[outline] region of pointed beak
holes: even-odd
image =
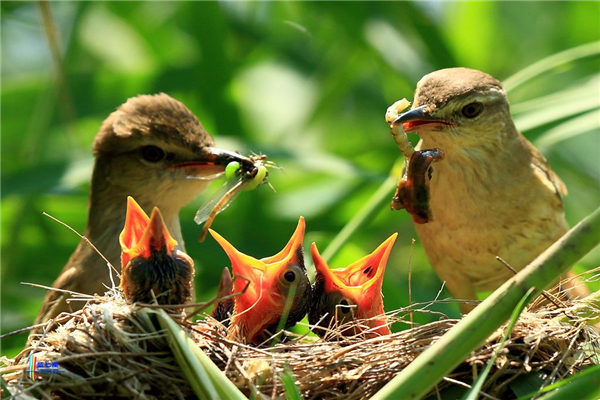
[[[122,266],[125,267],[131,258],[128,253],[140,240],[144,234],[150,220],[145,212],[131,196],[127,196],[127,205],[126,218],[124,228],[119,237],[120,244],[122,249]]]
[[[351,264],[347,268],[331,270],[320,255],[314,242],[311,247],[311,252],[317,273],[322,275],[325,279],[325,292],[339,291],[346,297],[350,298],[360,307],[365,308],[369,308],[374,296],[381,296],[381,289],[388,258],[398,233],[395,233],[383,243],[372,253]]]
[[[207,147],[202,149],[203,150],[201,154],[197,159],[189,161],[168,166],[167,168],[184,168],[189,170],[191,169],[198,168],[202,170],[215,170],[215,172],[223,172],[228,164],[234,161],[238,162],[244,170],[253,170],[255,162],[251,159],[238,153],[214,147]]]
[[[311,245],[311,254],[316,271],[316,274],[324,277],[325,287],[324,289],[326,294],[336,291],[352,292],[351,290],[339,276],[330,269],[328,264],[321,256],[314,241]],[[356,294],[358,294],[359,290],[355,290]],[[354,292],[351,298],[355,297]]]
[[[207,147],[207,158],[216,165],[225,166],[234,161],[238,162],[246,169],[254,167],[254,161],[247,157],[235,152],[230,151],[212,147]]]
[[[231,276],[227,267],[225,267],[222,271],[221,277],[218,288],[216,297],[224,297],[230,295],[233,288],[232,280]]]
[[[451,125],[455,125],[454,123],[450,123],[439,119],[434,118],[430,116],[426,105],[421,105],[423,106],[416,107],[404,113],[400,114],[392,124],[393,126],[397,126],[399,124],[403,124],[404,131],[408,133],[415,131],[415,128],[421,125],[432,124]]]
[[[241,300],[249,307],[257,301],[261,295],[261,283],[267,270],[267,265],[259,260],[240,252],[224,238],[220,234],[209,228],[210,233],[223,249],[229,258],[232,265],[233,274],[234,278],[238,275],[244,279],[234,279],[232,292],[235,293],[242,292],[246,286],[248,281],[250,283],[244,294],[237,297],[236,299]]]
[[[386,266],[393,245],[397,237],[397,233],[395,233],[378,247],[375,251],[350,265],[346,268],[331,270],[320,255],[315,244],[310,247],[318,278],[324,280],[324,295],[328,296],[338,293],[344,298],[350,299],[350,303],[356,304],[356,319],[369,319],[370,323],[377,333],[383,335],[391,333],[384,317],[376,319],[377,316],[384,313],[381,289]],[[334,312],[332,309],[327,312]]]
[[[303,241],[305,232],[305,221],[304,217],[300,216],[296,229],[291,238],[282,251],[270,257],[264,258],[260,260],[267,264],[271,264],[283,261],[291,256],[295,256],[296,251],[295,250],[302,246]]]
[[[399,115],[393,123],[393,125],[403,124],[411,121],[428,119],[426,112],[425,114],[426,105],[421,106],[417,107]]]
[[[352,287],[358,286],[362,288],[361,298],[357,300],[357,305],[366,307],[373,303],[374,298],[381,295],[382,282],[390,253],[397,237],[397,233],[395,233],[381,244],[374,252],[350,265],[345,270],[345,275],[344,279],[348,285]]]
[[[224,250],[231,261],[234,279],[232,293],[244,292],[242,294],[234,298],[235,304],[234,314],[231,324],[244,326],[242,330],[245,334],[247,340],[254,341],[257,336],[270,326],[278,321],[283,312],[287,299],[286,294],[279,291],[279,280],[288,266],[292,264],[304,266],[301,249],[305,228],[304,219],[300,218],[297,228],[290,240],[283,250],[274,256],[259,260],[240,252],[225,239],[213,230],[208,230]]]
[[[122,256],[122,266],[125,267],[130,260],[137,257],[141,257],[147,259],[151,257],[152,252],[161,252],[167,254],[171,254],[175,249],[177,245],[177,241],[172,237],[167,228],[160,211],[155,207],[152,212],[150,218],[145,227],[143,227],[142,217],[139,213],[140,207],[139,209],[132,213],[131,219],[127,218],[125,228],[123,232],[128,232],[124,239],[135,239],[121,242],[123,247]],[[129,220],[132,225],[127,225]],[[139,232],[143,232],[141,236]]]

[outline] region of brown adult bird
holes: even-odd
[[[341,335],[348,336],[362,334],[368,337],[379,335],[387,335],[391,333],[384,311],[382,289],[383,278],[390,253],[397,236],[396,232],[370,254],[356,261],[345,268],[331,270],[326,262],[319,253],[315,242],[311,247],[312,256],[316,270],[312,304],[308,314],[309,322],[315,326],[314,330],[320,337],[327,337],[329,332],[338,328],[342,328]],[[359,323],[351,324],[352,320]]]
[[[216,232],[208,230],[227,254],[231,261],[234,279],[231,293],[242,293],[233,298],[233,302],[225,302],[219,305],[213,314],[217,319],[229,318],[228,338],[250,343],[261,344],[277,332],[277,327],[288,328],[294,325],[306,315],[311,301],[311,287],[305,267],[302,246],[305,229],[304,219],[300,217],[296,230],[283,250],[274,256],[258,259],[240,252]]]
[[[127,196],[133,196],[146,211],[159,207],[169,232],[178,243],[178,248],[184,250],[179,220],[179,210],[207,187],[210,176],[223,171],[229,162],[238,160],[243,166],[253,161],[234,153],[214,148],[213,140],[190,110],[182,103],[165,94],[143,95],[129,99],[104,121],[94,141],[93,152],[96,158],[91,181],[88,221],[84,234],[113,265],[118,268],[121,249],[119,243],[119,233],[125,222],[125,208]],[[54,283],[53,287],[87,294],[102,293],[110,283],[109,269],[104,261],[86,242],[82,240]],[[51,290],[47,295],[35,323],[44,322],[69,309],[75,310],[83,307],[81,303],[67,304],[66,300],[70,295]]]
[[[189,302],[192,297],[194,270],[193,260],[185,253],[176,249],[178,243],[170,234],[158,208],[154,207],[150,219],[132,197],[128,197],[126,219],[124,228],[119,238],[122,249],[122,273],[120,286],[126,299],[131,302],[167,304],[184,304]]]
[[[418,149],[440,148],[445,154],[444,160],[435,164],[430,184],[430,207],[435,221],[414,225],[430,262],[454,297],[462,299],[477,299],[477,292],[496,289],[514,274],[495,259],[498,255],[517,270],[521,270],[569,229],[564,216],[562,197],[566,194],[565,185],[551,169],[543,155],[516,128],[512,119],[506,94],[500,82],[486,73],[466,68],[453,68],[436,71],[425,76],[417,83],[412,110],[398,116],[396,123],[402,123],[406,132],[416,132],[421,138]],[[572,295],[586,295],[587,291],[582,287]],[[466,312],[473,308],[464,304],[461,309]]]

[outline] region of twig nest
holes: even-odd
[[[165,334],[148,314],[136,312],[137,308],[128,304],[117,294],[104,297],[96,297],[81,310],[73,313],[68,321],[26,349],[13,360],[4,360],[3,376],[13,393],[75,398],[98,396],[142,397],[152,399],[184,398],[193,395],[192,388],[182,374],[168,345]],[[256,347],[228,340],[223,326],[211,319],[196,323],[174,318],[194,340],[244,393],[249,394],[255,389],[268,396],[285,396],[280,377],[288,367],[301,394],[306,398],[323,398],[366,399],[374,394],[459,321],[441,316],[440,320],[388,335],[366,338],[360,336],[344,337],[331,332],[332,341],[324,341],[315,337],[298,337],[270,347]],[[590,355],[599,347],[599,334],[581,319],[567,323],[559,317],[583,306],[580,301],[560,310],[545,308],[523,313],[496,361],[482,391],[500,398],[505,397],[512,381],[529,372],[543,371],[548,378],[548,384],[569,375],[594,362]],[[438,391],[457,384],[471,384],[475,373],[486,365],[494,351],[498,349],[504,326],[438,385]],[[41,361],[58,362],[60,373],[40,376],[34,382],[27,372],[30,354]],[[409,313],[426,312],[435,301],[390,313],[388,317],[391,322],[405,323]]]

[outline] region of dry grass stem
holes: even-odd
[[[192,389],[183,376],[167,344],[164,334],[147,314],[136,312],[141,307],[128,305],[118,291],[111,291],[105,296],[92,298],[84,309],[71,314],[64,314],[49,323],[58,323],[60,328],[43,334],[14,359],[4,359],[3,376],[15,393],[28,393],[44,397],[56,396],[82,399],[99,395],[150,398],[183,398],[192,395]],[[287,340],[272,347],[255,347],[227,339],[225,328],[209,317],[199,322],[191,322],[181,316],[181,307],[173,307],[173,317],[194,340],[245,394],[258,391],[270,398],[284,396],[284,389],[278,378],[288,366],[301,393],[308,399],[367,399],[375,393],[430,345],[458,322],[430,309],[433,304],[451,301],[436,299],[432,302],[415,304],[388,314],[390,323],[407,325],[408,329],[390,335],[366,339],[362,336],[342,337],[339,332],[349,328],[345,325],[328,332],[329,342],[311,336],[288,333]],[[577,372],[585,366],[598,363],[599,334],[585,323],[589,315],[597,316],[600,312],[593,302],[577,300],[564,302],[564,308],[558,308],[553,304],[537,305],[522,314],[483,388],[486,398],[502,398],[511,383],[521,375],[531,372],[544,372],[548,384]],[[439,384],[434,394],[452,385],[469,386],[496,349],[503,331],[503,327]],[[30,353],[44,361],[58,361],[61,372],[57,375],[43,376],[34,383],[26,372]],[[411,324],[412,313],[430,313],[438,316],[439,320],[420,326]],[[571,321],[564,322],[564,315],[571,315]],[[365,321],[354,322],[365,325]]]

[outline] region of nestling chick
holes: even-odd
[[[126,219],[124,228],[120,236],[120,241],[122,248],[122,273],[120,286],[126,299],[133,303],[152,303],[156,302],[163,305],[188,303],[192,297],[194,270],[192,259],[186,254],[176,248],[177,242],[170,234],[158,209],[154,207],[150,219],[132,197],[128,197]]]
[[[259,260],[238,251],[232,245],[216,232],[209,230],[211,234],[226,252],[231,261],[234,278],[232,293],[243,293],[234,297],[231,310],[220,309],[214,315],[225,316],[231,314],[228,337],[248,343],[260,344],[277,332],[277,328],[280,324],[284,329],[294,325],[306,315],[311,299],[311,287],[304,264],[302,245],[305,229],[305,221],[301,216],[296,230],[283,250],[276,255]],[[284,322],[281,321],[288,314]]]
[[[316,270],[316,279],[313,291],[313,302],[308,314],[309,322],[313,325],[317,325],[313,330],[321,337],[327,336],[328,329],[334,329],[355,320],[361,320],[360,324],[354,324],[340,332],[345,336],[353,336],[361,333],[368,337],[378,335],[387,335],[391,333],[384,313],[382,289],[382,284],[386,266],[392,248],[397,236],[396,232],[378,247],[373,253],[364,257],[345,268],[331,270],[319,253],[315,243],[310,247]]]

